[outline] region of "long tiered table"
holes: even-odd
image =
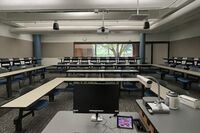
[[[150,67],[153,65],[149,64],[127,64],[129,63],[123,64],[103,64],[105,63],[101,64],[97,64],[90,63],[88,64],[61,64],[53,65],[54,67],[61,68],[61,70],[65,71],[71,69],[71,68],[73,69],[74,68],[79,69],[83,68],[94,69],[107,69],[108,67],[112,67],[114,69],[118,69],[118,68],[126,70],[126,67],[129,67],[131,69],[135,69],[139,70],[140,73],[142,71],[140,70],[144,67]]]
[[[194,71],[188,70],[177,68],[171,67],[164,65],[152,64],[152,66],[160,68],[169,70],[178,72],[186,74],[195,76],[200,77],[200,71]]]
[[[137,70],[67,70],[66,72],[68,77],[69,72],[70,73],[75,74],[73,73],[78,74],[76,73],[81,74],[89,74],[94,73],[101,74],[101,77],[103,77],[103,74],[109,73],[112,74],[120,74],[120,75],[124,73],[135,74],[140,72]]]
[[[0,74],[0,78],[6,78],[7,80],[6,89],[7,87],[7,95],[8,97],[12,97],[12,76],[19,75],[17,74],[26,73],[27,71],[29,79],[29,84],[32,84],[32,71],[38,70],[40,69],[44,69],[49,66],[36,66],[38,67],[34,67],[22,69],[9,72],[3,73]],[[43,79],[44,77],[46,75],[43,75]]]

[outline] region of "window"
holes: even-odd
[[[116,57],[117,55],[117,51],[116,53],[117,49],[117,45],[115,44],[96,44],[96,57]]]
[[[77,57],[94,57],[95,55],[95,45],[93,44],[76,44],[74,48],[75,48],[74,53],[76,54],[73,54]]]
[[[83,57],[137,57],[138,55],[138,49],[139,45],[138,44],[126,43],[93,43],[89,44],[73,44],[75,45],[74,48],[75,48],[74,52],[74,56]]]
[[[132,57],[133,55],[133,44],[119,44],[118,47],[118,51],[119,57]]]

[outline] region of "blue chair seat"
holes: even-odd
[[[166,73],[165,78],[175,80],[173,79],[177,80],[177,76],[172,74],[167,74]]]
[[[183,83],[189,83],[191,81],[189,79],[181,77],[178,77],[177,80]]]
[[[33,76],[37,76],[42,74],[46,72],[43,70],[38,70],[31,75]]]
[[[160,71],[156,71],[157,74],[167,74],[169,72]]]
[[[66,91],[71,92],[73,92],[74,88],[74,84],[70,84],[66,87]]]
[[[27,78],[22,74],[14,76],[13,81],[24,80]]]
[[[162,71],[156,71],[156,73],[160,75],[161,79],[163,80],[166,74],[168,74],[168,72]]]
[[[165,77],[170,78],[176,78],[176,76],[171,74],[166,74]]]
[[[47,94],[49,97],[49,101],[52,102],[54,101],[54,97],[58,95],[61,91],[61,89],[54,89]]]
[[[158,95],[149,89],[147,89],[146,91],[145,89],[144,96],[149,97],[156,97]]]
[[[52,96],[56,96],[62,91],[60,89],[54,89],[48,94],[54,95]]]
[[[123,89],[121,90],[128,91],[137,91],[141,90],[141,89],[137,87],[134,83],[125,83],[122,85]]]
[[[182,77],[178,77],[177,80],[178,81],[182,83],[183,87],[183,89],[186,89],[189,84],[191,85],[191,81],[189,79]]]
[[[26,109],[27,110],[42,110],[40,109],[44,108],[48,106],[48,101],[46,100],[39,100],[37,101],[31,105],[31,106]]]
[[[0,84],[6,84],[7,82],[7,80],[5,79],[0,79]]]
[[[200,84],[196,85],[199,87],[200,87]]]

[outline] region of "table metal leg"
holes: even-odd
[[[146,86],[142,85],[142,92],[141,96],[144,97],[145,87]]]
[[[8,98],[12,97],[12,85],[11,76],[8,76],[7,79],[6,90],[7,88],[7,96]]]
[[[29,71],[28,73],[29,81],[30,86],[32,83],[32,71]]]
[[[42,79],[45,79],[45,74],[46,68],[44,68],[42,73],[41,76]]]
[[[14,120],[15,128],[16,132],[22,132],[22,122],[23,114],[23,110],[21,109],[19,109],[19,114],[17,118],[15,119]]]
[[[17,133],[19,132],[19,133],[23,132],[23,128],[21,127],[23,127],[22,122],[23,118],[31,114],[32,114],[33,117],[34,115],[34,110],[32,110],[24,114],[23,113],[24,110],[23,109],[19,109],[19,114],[14,120],[15,129]]]

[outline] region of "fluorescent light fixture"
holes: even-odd
[[[13,1],[5,0],[1,0],[1,4],[4,5],[16,5],[14,6],[19,5],[21,6],[26,5],[46,5],[47,3],[50,4],[55,4],[59,2],[55,0],[11,0]]]
[[[69,12],[67,13],[66,14],[66,15],[73,16],[91,16],[96,14],[93,12]]]

